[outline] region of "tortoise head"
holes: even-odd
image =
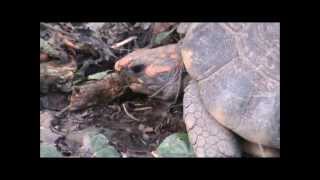
[[[120,73],[127,81],[131,90],[135,92],[141,93],[154,97],[166,100],[173,98],[179,92],[179,88],[181,76],[182,68],[182,63],[179,55],[177,49],[177,45],[169,45],[161,47],[152,49],[140,49],[133,52],[116,62],[115,66],[115,70],[119,71]]]

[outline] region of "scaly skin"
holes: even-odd
[[[199,23],[189,28],[181,47],[181,52],[186,69],[190,75],[197,83],[199,87],[199,95],[206,110],[222,125],[249,141],[269,147],[280,149],[280,89],[279,24],[275,23],[239,23],[235,24],[215,23]]]
[[[183,102],[184,102],[183,113],[184,119],[188,133],[189,139],[193,147],[197,157],[240,157],[241,151],[238,143],[234,135],[229,130],[225,128],[221,125],[204,109],[203,104],[200,99],[198,87],[197,83],[192,80],[185,90]]]

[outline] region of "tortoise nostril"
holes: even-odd
[[[145,65],[143,64],[138,64],[140,65],[135,65],[131,67],[130,68],[131,71],[137,74],[138,73],[142,72],[145,68]]]

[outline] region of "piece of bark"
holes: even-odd
[[[67,92],[71,91],[72,82],[76,69],[76,65],[75,61],[72,61],[67,64],[59,64],[58,62],[52,61],[48,61],[50,62],[44,62],[40,63],[40,92],[43,93],[47,93],[51,90],[50,89],[54,87],[62,92]]]
[[[121,95],[124,89],[124,82],[119,74],[115,73],[112,73],[107,75],[101,80],[94,81],[90,81],[80,86],[77,86],[73,88],[72,94],[70,99],[69,110],[70,111],[80,110],[91,106],[100,103],[104,103],[112,101],[115,98]]]

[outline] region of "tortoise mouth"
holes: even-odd
[[[146,94],[150,93],[144,81],[138,77],[135,76],[131,74],[129,74],[122,70],[119,73],[122,79],[126,85],[128,87],[134,92],[142,93]]]
[[[118,72],[123,80],[125,81],[125,84],[130,85],[132,83],[139,83],[138,79],[137,81],[138,78],[134,76],[127,74],[126,71],[120,70],[122,71],[118,71]]]

